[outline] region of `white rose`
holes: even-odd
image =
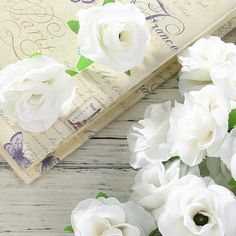
[[[75,82],[66,72],[66,66],[59,63],[45,56],[40,56],[40,55],[20,61],[15,64],[9,65],[0,71],[0,105],[3,109],[4,115],[8,116],[17,121],[21,128],[27,131],[34,132],[40,132],[45,130],[52,126],[56,120],[66,112],[70,106],[70,103],[73,97]]]
[[[221,65],[212,69],[211,73],[212,79],[215,85],[223,92],[225,96],[234,101],[236,101],[236,56],[232,57],[232,58]]]
[[[229,169],[230,170],[233,177],[236,181],[236,128],[235,128],[233,129],[232,129],[225,139],[219,151],[219,154],[223,162]]]
[[[160,162],[155,163],[145,167],[138,172],[135,178],[135,183],[133,187],[132,186],[133,193],[130,198],[139,204],[149,211],[154,215],[158,215],[168,195],[170,188],[175,184],[178,179],[190,173],[194,174],[199,175],[199,171],[198,167],[190,168],[188,167],[179,160],[176,160],[171,162],[164,165]]]
[[[224,43],[220,38],[216,37],[209,37],[209,39],[203,38],[199,40],[192,46],[183,51],[179,56],[179,61],[183,67],[182,68],[180,74],[179,88],[182,93],[200,89],[204,86],[212,83],[211,70],[215,67],[220,65],[232,57],[236,55],[236,46],[231,43]]]
[[[115,236],[113,235],[122,236],[147,236],[156,228],[153,217],[141,207],[133,202],[129,202],[122,204],[115,198],[109,198],[107,199],[101,198],[97,199],[89,199],[81,202],[75,209],[72,213],[71,219],[73,228],[76,236]]]
[[[80,29],[78,35],[78,41],[81,55],[82,55],[96,62],[104,65],[117,72],[122,72],[127,71],[138,65],[142,64],[146,52],[149,39],[149,33],[146,20],[144,14],[133,4],[112,3],[102,6],[93,7],[86,9],[82,9],[76,14],[80,25]]]
[[[206,108],[210,113],[214,119],[216,123],[220,126],[220,129],[218,129],[218,134],[216,138],[215,136],[215,140],[214,144],[209,147],[208,146],[207,152],[208,156],[216,157],[220,157],[218,151],[224,139],[227,134],[228,126],[228,118],[231,108],[231,104],[229,100],[223,95],[217,86],[213,85],[209,85],[199,90],[201,91],[194,91],[189,94],[191,95],[186,95],[186,99],[185,104],[190,103],[187,105],[191,106],[193,101],[193,103],[195,103],[200,104]]]
[[[133,125],[130,129],[127,137],[130,150],[132,153],[130,162],[131,166],[135,168],[139,168],[157,161],[166,161],[171,158],[170,153],[170,145],[167,141],[167,135],[169,128],[169,116],[171,109],[171,102],[167,102],[162,104],[155,104],[148,107],[145,112],[144,116],[144,120],[140,120],[137,125]]]
[[[168,138],[172,145],[172,155],[179,156],[185,164],[192,166],[197,165],[205,158],[206,154],[213,156],[218,156],[217,152],[227,133],[228,125],[228,115],[230,108],[230,102],[220,93],[216,87],[212,85],[213,86],[207,86],[200,91],[187,93],[185,95],[185,100],[184,104],[175,103],[177,104],[170,114],[170,128]]]
[[[210,113],[214,118],[218,124],[221,124],[228,125],[228,116],[231,109],[230,101],[227,99],[217,86],[213,85],[209,85],[205,87],[198,91],[193,91],[188,94],[186,94],[186,98],[185,103],[191,106],[192,102],[195,103],[199,104],[205,107]]]
[[[157,219],[158,223],[158,227],[162,235],[167,236],[179,235],[184,236],[236,236],[236,230],[235,220],[236,214],[236,199],[232,192],[225,188],[203,179],[192,175],[188,175],[179,180],[178,184],[172,188],[167,199],[165,207],[159,218]]]

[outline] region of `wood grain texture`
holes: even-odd
[[[143,117],[144,110],[148,105],[169,100],[176,100],[181,101],[182,99],[178,91],[176,78],[172,78],[160,87],[154,92],[143,99],[140,102],[118,118],[104,129],[95,137],[90,140],[84,145],[73,153],[65,160],[44,176],[28,187],[19,179],[2,158],[0,158],[0,235],[7,236],[65,236],[69,234],[63,233],[64,227],[70,223],[70,214],[72,210],[80,200],[95,196],[97,192],[102,191],[107,192],[109,195],[117,197],[122,201],[128,200],[129,195],[135,172],[129,165],[129,153],[126,139],[126,135],[130,125]],[[226,39],[230,41],[236,30],[234,30]]]

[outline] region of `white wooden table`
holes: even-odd
[[[118,118],[104,129],[95,137],[90,140],[47,174],[29,186],[26,186],[15,174],[4,160],[0,158],[0,235],[7,236],[60,236],[69,235],[63,232],[64,227],[70,223],[70,214],[72,210],[78,202],[89,197],[95,197],[97,192],[102,191],[107,193],[111,196],[117,197],[122,201],[127,201],[135,173],[129,165],[129,153],[126,138],[127,131],[131,124],[142,118],[145,109],[148,105],[169,100],[182,99],[177,88],[177,82],[176,78],[172,78],[160,87],[154,92],[146,97],[136,105]],[[227,37],[227,41],[232,41],[232,36],[236,34],[236,30]]]

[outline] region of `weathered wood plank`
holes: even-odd
[[[7,169],[1,169],[0,175],[2,180],[0,183],[1,194],[0,195],[0,233],[7,236],[9,231],[11,235],[17,235],[24,232],[29,234],[38,232],[38,235],[51,235],[62,232],[64,227],[69,224],[71,211],[80,200],[90,197],[95,197],[97,192],[102,191],[106,192],[112,196],[117,196],[121,200],[128,200],[129,192],[135,173],[132,169],[109,169],[105,168],[95,169],[73,169],[64,167],[62,168],[58,167],[48,174],[47,177],[39,179],[32,186],[26,186],[19,182],[16,182],[16,178],[15,174]]]

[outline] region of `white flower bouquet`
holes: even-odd
[[[146,109],[144,119],[133,125],[128,132],[128,141],[131,154],[130,163],[133,168],[139,169],[135,178],[130,201],[126,203],[121,203],[117,200],[103,193],[99,193],[96,199],[91,199],[81,202],[72,213],[72,225],[64,229],[68,232],[74,232],[76,236],[153,236],[157,235],[168,236],[178,235],[185,236],[236,236],[236,225],[234,221],[236,214],[236,199],[234,192],[236,185],[236,104],[236,45],[225,43],[215,36],[201,39],[179,55],[179,61],[182,65],[179,78],[180,91],[183,93],[184,99],[183,103],[176,102],[172,105],[170,101],[160,104],[153,104]]]

